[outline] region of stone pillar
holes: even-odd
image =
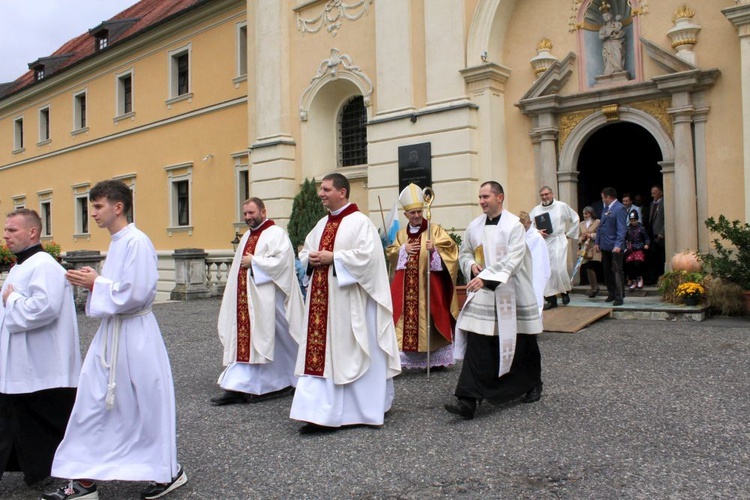
[[[695,164],[697,195],[698,250],[703,253],[710,251],[710,242],[709,233],[704,223],[709,215],[708,210],[707,183],[708,171],[706,147],[706,123],[709,110],[709,106],[703,103],[704,95],[702,91],[694,96],[695,110],[693,114],[693,124],[695,159]]]
[[[377,84],[376,88],[377,98],[377,115],[403,112],[414,109],[414,80],[412,58],[412,29],[411,2],[400,0],[378,0],[375,4],[375,43],[377,70]]]
[[[89,250],[66,251],[64,260],[68,265],[67,267],[71,269],[80,269],[87,266],[93,268],[97,273],[101,273],[101,263],[105,258],[100,251]],[[75,306],[78,311],[84,311],[89,294],[89,290],[77,286],[73,288]]]
[[[555,115],[549,112],[545,112],[536,116],[534,120],[534,126],[530,134],[532,140],[535,144],[535,164],[537,168],[537,190],[545,185],[551,187],[556,193],[559,188],[557,174],[557,160],[556,141],[558,133],[558,129]]]
[[[248,120],[254,120],[255,124],[250,124],[248,130],[256,132],[250,138],[252,192],[261,192],[270,214],[287,214],[291,212],[293,196],[297,193],[296,176],[296,145],[291,132],[292,100],[290,96],[289,69],[289,14],[286,3],[275,0],[256,0],[248,8],[248,12],[255,12],[254,58],[255,64],[255,78],[253,87],[255,92],[255,111],[248,114]]]
[[[669,267],[671,258],[676,252],[676,244],[677,224],[675,212],[675,202],[673,194],[675,191],[675,162],[660,161],[662,175],[663,191],[665,195],[663,199],[665,215],[665,255],[666,259],[665,266],[665,272],[671,270]]]
[[[494,63],[488,63],[483,65],[465,69],[461,71],[471,100],[478,105],[477,133],[479,138],[478,157],[480,182],[491,179],[495,180],[505,187],[508,187],[508,164],[506,152],[506,132],[504,94],[504,85],[510,75],[510,70]]]
[[[742,97],[742,108],[743,146],[744,156],[743,160],[744,172],[745,220],[750,222],[750,2],[743,0],[737,5],[721,11],[737,29],[740,40],[740,62]]]
[[[211,297],[211,292],[206,283],[206,257],[209,255],[203,249],[189,248],[176,249],[173,255],[175,262],[175,286],[170,295],[170,300],[191,300]]]
[[[425,68],[426,102],[427,106],[450,102],[466,98],[464,83],[459,72],[465,65],[464,2],[452,0],[429,0],[429,7],[425,3],[424,16],[425,42]]]
[[[691,103],[689,91],[677,91],[672,96],[672,106],[668,111],[673,120],[675,153],[674,166],[674,190],[667,191],[665,185],[665,198],[674,208],[676,234],[674,242],[676,251],[691,250],[697,250],[698,246],[697,229],[698,225],[696,201],[696,174],[694,160],[694,151],[692,125],[692,117],[694,109]],[[674,200],[667,200],[672,196]],[[664,222],[669,225],[670,221]]]

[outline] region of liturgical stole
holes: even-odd
[[[237,347],[236,362],[250,362],[250,349],[251,327],[248,298],[248,277],[250,270],[240,266],[238,273],[237,294]],[[267,219],[259,228],[250,230],[250,235],[246,242],[242,255],[254,254],[257,243],[262,232],[269,227],[275,225],[274,221]]]
[[[304,375],[323,376],[325,365],[328,313],[329,291],[328,272],[330,265],[322,265],[314,268],[309,290],[310,302],[308,313],[308,321],[306,351]],[[336,215],[329,214],[325,227],[321,236],[318,251],[333,251],[337,231],[344,217],[358,211],[357,204],[351,204],[340,213]]]

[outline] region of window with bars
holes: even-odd
[[[357,96],[347,102],[343,107],[339,116],[339,165],[343,167],[366,164],[367,162],[367,133],[366,129],[367,119],[367,114],[363,97]]]
[[[177,226],[190,226],[190,212],[189,181],[185,180],[181,181],[177,181],[173,183],[173,189],[175,190],[176,210],[176,218]]]

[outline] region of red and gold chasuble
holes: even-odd
[[[419,259],[421,251],[420,241],[422,235],[427,227],[427,221],[423,219],[422,223],[419,229],[416,233],[408,233],[408,244],[417,246],[417,252],[408,256],[404,271],[403,316],[404,320],[403,325],[403,332],[402,351],[418,351],[419,343],[419,315],[420,311],[419,282]],[[430,264],[428,254],[428,267]]]
[[[327,332],[329,292],[328,273],[330,265],[321,265],[314,269],[309,290],[310,299],[309,303],[307,337],[304,375],[322,376],[324,375]],[[356,204],[351,204],[337,215],[329,214],[325,227],[321,236],[318,251],[333,251],[336,234],[342,220],[347,216],[359,210]]]
[[[240,266],[238,273],[237,292],[237,337],[236,362],[249,362],[250,358],[250,349],[251,327],[247,288],[249,270]],[[250,230],[250,235],[246,242],[242,255],[254,254],[257,243],[262,232],[269,227],[275,225],[274,221],[267,219],[259,228]]]

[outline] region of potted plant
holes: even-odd
[[[16,260],[15,256],[4,243],[3,245],[0,245],[0,273],[8,271],[12,265]]]
[[[46,242],[42,244],[44,250],[59,262],[61,261],[61,246],[53,241],[49,241],[51,242]]]
[[[735,283],[743,289],[747,306],[750,312],[750,224],[742,223],[738,220],[730,221],[722,214],[717,220],[711,217],[706,220],[705,224],[709,231],[719,236],[711,241],[715,251],[700,256],[712,276],[724,280]]]
[[[685,305],[692,306],[698,305],[702,299],[705,293],[705,288],[699,283],[688,281],[690,282],[685,282],[679,285],[676,290],[676,296],[681,299]]]

